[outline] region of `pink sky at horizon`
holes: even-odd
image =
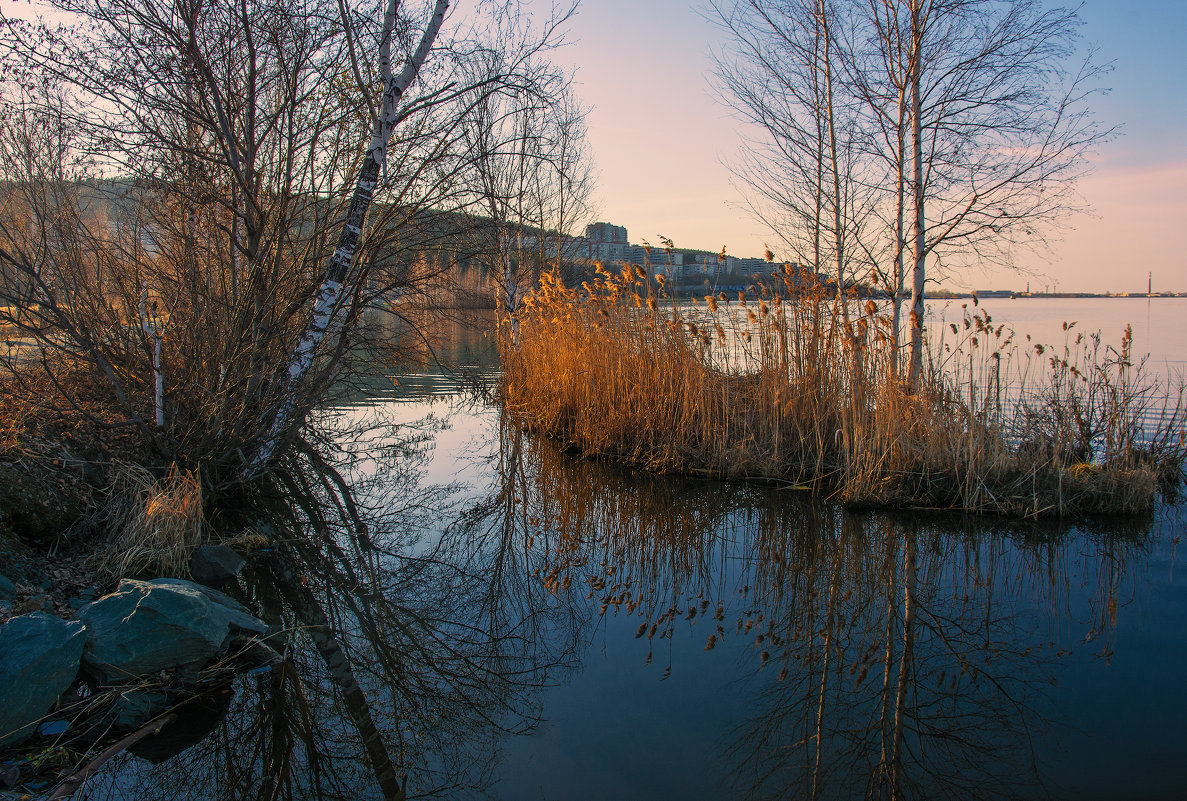
[[[556,59],[577,69],[577,95],[592,107],[586,124],[599,175],[594,218],[627,227],[632,243],[668,237],[679,247],[727,251],[736,256],[761,256],[768,243],[781,259],[776,237],[747,213],[744,198],[725,164],[741,145],[740,126],[711,95],[708,79],[717,32],[697,10],[708,0],[586,0],[568,27],[571,44],[555,53]],[[1187,293],[1187,74],[1187,0],[1087,0],[1082,11],[1085,40],[1099,45],[1102,60],[1113,60],[1112,92],[1094,104],[1102,124],[1123,126],[1121,135],[1101,148],[1094,173],[1081,182],[1078,191],[1095,212],[1070,218],[1065,229],[1053,234],[1049,255],[1020,257],[1020,271],[968,269],[944,281],[948,289],[994,288],[1055,287],[1065,291],[1145,291],[1147,273],[1153,272],[1155,290]],[[30,14],[38,7],[27,0],[1,0],[5,13]],[[555,0],[522,0],[525,9],[542,21]],[[460,24],[482,0],[459,0],[452,11]]]
[[[741,143],[739,126],[711,96],[708,80],[716,30],[695,10],[699,4],[668,0],[588,0],[570,25],[572,44],[557,56],[577,69],[578,95],[593,108],[588,119],[589,136],[599,173],[596,218],[628,227],[632,243],[667,235],[680,247],[717,250],[723,246],[737,256],[758,256],[777,239],[744,211],[744,199],[725,164]],[[1094,0],[1084,6],[1085,40],[1099,45],[1102,58],[1116,65],[1107,82],[1114,90],[1093,105],[1102,124],[1123,126],[1121,135],[1101,148],[1094,173],[1081,182],[1077,190],[1095,211],[1070,217],[1062,231],[1053,232],[1049,255],[1019,257],[1019,271],[967,269],[944,280],[948,289],[994,288],[1057,287],[1061,291],[1145,292],[1147,273],[1153,271],[1155,290],[1187,292],[1187,96],[1181,76],[1187,75],[1187,4],[1169,0],[1142,0],[1124,5]],[[546,8],[549,0],[534,0],[532,8]]]
[[[1068,220],[1069,229],[1055,234],[1058,240],[1052,244],[1053,257],[1048,265],[1034,257],[1026,259],[1022,265],[1031,278],[1033,290],[1044,284],[1057,285],[1062,290],[1146,292],[1148,274],[1152,272],[1155,291],[1187,292],[1187,160],[1175,163],[1148,165],[1105,165],[1081,181],[1079,192],[1095,207],[1091,213],[1077,215]],[[1019,276],[1008,276],[999,271],[989,275],[996,281],[992,286],[1018,287]]]

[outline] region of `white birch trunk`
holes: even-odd
[[[154,313],[150,321],[147,310],[148,293],[147,286],[142,286],[139,308],[139,314],[142,330],[152,341],[152,352],[151,356],[154,381],[154,419],[157,430],[164,429],[164,383],[161,356],[163,336],[159,322]]]
[[[298,389],[312,367],[317,350],[339,308],[345,282],[362,234],[367,212],[386,163],[387,147],[393,129],[400,100],[423,66],[439,32],[450,4],[449,0],[437,0],[429,23],[415,52],[397,77],[391,74],[390,49],[395,26],[398,0],[389,0],[386,8],[380,54],[380,65],[384,81],[384,90],[379,118],[375,122],[373,137],[363,162],[337,248],[329,262],[306,329],[290,357],[283,396],[265,440],[245,470],[245,477],[249,479],[259,474],[276,453],[277,446],[292,426],[299,424],[305,413],[297,408]]]
[[[922,130],[921,125],[922,20],[919,0],[913,0],[911,7],[912,61],[911,90],[914,230],[914,258],[912,308],[910,316],[911,337],[908,385],[913,392],[922,374],[923,349],[923,324],[925,307],[926,228],[925,203],[923,180]]]
[[[843,195],[839,173],[839,154],[837,142],[832,69],[832,42],[828,16],[829,10],[825,5],[824,0],[818,0],[817,11],[819,29],[823,36],[824,46],[825,110],[827,125],[830,167],[832,180],[833,226],[833,234],[837,281],[837,301],[841,308],[844,321],[849,322],[848,305],[845,301],[845,281],[844,277],[845,255],[844,229],[842,222]]]
[[[163,429],[165,425],[163,387],[164,387],[163,372],[161,362],[162,336],[159,330],[154,330],[153,364],[154,376],[154,398],[155,422],[158,429]]]

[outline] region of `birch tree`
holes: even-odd
[[[911,135],[911,186],[913,254],[909,386],[916,385],[923,368],[923,327],[929,264],[938,265],[945,257],[966,262],[1009,264],[1016,248],[1039,241],[1053,224],[1075,208],[1074,184],[1089,169],[1088,154],[1112,132],[1098,125],[1086,103],[1098,89],[1102,70],[1090,55],[1074,62],[1080,22],[1075,8],[1045,8],[1036,0],[907,0],[905,40],[910,48],[909,71]]]
[[[844,65],[847,86],[851,88],[868,122],[862,129],[862,153],[884,166],[880,173],[882,201],[871,204],[872,214],[879,218],[884,236],[867,237],[859,242],[866,252],[877,283],[886,288],[891,300],[891,339],[897,351],[901,341],[902,302],[906,291],[907,226],[908,146],[911,119],[908,84],[911,68],[910,42],[902,36],[901,8],[894,3],[869,0],[854,12],[860,22],[848,30],[855,39],[845,42],[844,50],[849,56]],[[898,371],[898,357],[891,360],[891,369]]]
[[[915,387],[924,365],[923,328],[927,285],[947,266],[1009,265],[1020,248],[1040,246],[1058,221],[1076,209],[1074,184],[1088,170],[1090,150],[1111,133],[1095,121],[1088,105],[1103,72],[1091,55],[1077,55],[1079,21],[1075,9],[1045,8],[1037,0],[741,0],[733,5],[715,4],[712,16],[731,37],[719,59],[719,83],[724,102],[739,113],[754,133],[749,157],[736,174],[752,190],[750,206],[806,263],[821,263],[822,230],[830,229],[837,273],[848,263],[869,268],[892,297],[892,340],[901,342],[900,305],[910,273],[912,294],[907,383]]]
[[[749,208],[777,234],[794,259],[818,272],[835,275],[839,293],[853,279],[861,253],[855,246],[867,201],[857,174],[862,168],[856,146],[859,129],[851,96],[842,85],[844,60],[837,28],[843,24],[833,0],[781,0],[767,3],[755,0],[730,5],[713,3],[710,18],[731,37],[727,49],[717,56],[716,85],[723,100],[753,130],[741,161],[733,166],[735,174],[753,193]]]
[[[416,48],[397,74],[392,69],[392,50],[399,0],[388,0],[379,41],[379,71],[383,89],[378,110],[374,115],[372,137],[361,166],[337,246],[324,272],[308,323],[289,360],[285,390],[267,436],[247,468],[249,478],[260,471],[273,456],[279,441],[293,426],[297,392],[309,373],[317,349],[330,326],[343,298],[343,286],[354,258],[381,173],[386,164],[389,141],[397,121],[397,112],[404,94],[420,72],[439,33],[449,6],[449,0],[436,0],[428,22]],[[349,28],[349,19],[342,22]]]
[[[232,487],[286,456],[309,410],[323,398],[361,341],[360,323],[366,304],[397,295],[422,278],[404,268],[456,219],[472,215],[474,201],[461,187],[472,160],[461,139],[463,125],[483,96],[522,82],[529,65],[544,61],[560,26],[531,29],[513,3],[484,5],[488,15],[449,22],[447,1],[369,3],[319,0],[213,2],[209,0],[49,0],[78,25],[2,19],[0,57],[7,111],[23,103],[31,113],[58,117],[73,168],[56,178],[62,186],[103,185],[111,215],[102,228],[78,224],[78,217],[41,202],[37,212],[46,225],[70,222],[71,240],[110,268],[83,292],[93,304],[53,304],[49,285],[22,295],[42,262],[68,251],[38,249],[20,225],[0,231],[0,252],[12,257],[5,274],[24,275],[0,301],[62,312],[47,326],[21,329],[85,370],[97,371],[121,400],[116,426],[135,426],[165,461],[202,470],[210,486]],[[154,337],[125,337],[144,295],[162,311],[161,371],[153,369]],[[501,52],[500,68],[475,78],[474,59],[486,52]],[[163,372],[163,426],[155,426],[155,378]]]

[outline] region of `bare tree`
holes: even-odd
[[[544,59],[561,24],[531,31],[512,3],[490,7],[492,19],[447,23],[447,2],[384,3],[378,18],[370,4],[305,0],[297,4],[260,0],[223,4],[191,0],[167,6],[148,0],[56,0],[50,5],[80,21],[75,27],[2,19],[5,119],[60,132],[56,139],[4,151],[6,220],[25,219],[0,231],[0,259],[5,265],[0,312],[49,354],[42,371],[66,407],[84,407],[70,371],[98,371],[108,394],[104,424],[136,427],[165,461],[202,469],[210,487],[231,485],[258,474],[283,455],[308,412],[342,373],[365,306],[422,279],[408,268],[416,253],[450,229],[450,217],[472,213],[474,198],[459,188],[472,161],[460,134],[482,98],[523,80]],[[143,297],[146,312],[156,304],[160,326],[147,336],[137,315]],[[499,68],[475,77],[474,60],[491,51],[500,53]],[[155,426],[150,400],[163,371],[163,425]],[[60,244],[35,234],[38,229],[62,233]],[[87,222],[100,206],[107,211],[103,224]],[[59,286],[67,273],[76,277],[67,296]],[[162,338],[162,359],[153,362],[157,332]],[[37,166],[55,157],[62,169]]]
[[[343,293],[381,173],[386,166],[389,142],[398,121],[397,112],[405,93],[422,68],[443,24],[449,0],[436,0],[418,44],[398,74],[393,72],[392,49],[399,6],[398,0],[388,0],[378,41],[378,65],[382,88],[378,110],[369,102],[372,119],[372,137],[358,174],[348,212],[342,226],[337,247],[325,269],[309,321],[290,358],[283,395],[268,433],[248,467],[248,478],[267,464],[275,452],[279,440],[292,429],[297,410],[296,392],[306,379],[318,348],[343,300]],[[343,14],[342,24],[349,33],[351,26],[349,16]],[[357,59],[352,58],[352,65],[358,75]],[[358,88],[366,95],[366,87],[360,83]],[[348,35],[347,45],[353,41]]]
[[[1079,21],[1075,9],[1045,9],[1035,0],[744,0],[732,6],[714,5],[714,17],[732,37],[730,49],[718,58],[723,99],[758,131],[754,157],[737,173],[761,201],[752,204],[785,241],[814,243],[812,259],[818,263],[823,216],[830,214],[838,272],[846,262],[868,265],[893,298],[893,339],[899,343],[899,311],[910,259],[913,301],[910,319],[909,383],[914,387],[923,366],[923,318],[928,269],[947,263],[1009,263],[1018,247],[1041,243],[1053,223],[1075,208],[1072,187],[1088,168],[1087,154],[1110,133],[1095,122],[1087,105],[1102,72],[1091,55],[1073,64]],[[789,212],[783,215],[763,213],[772,208]]]
[[[1079,21],[1076,9],[1042,7],[1036,0],[908,0],[906,19],[910,56],[909,65],[914,262],[909,384],[914,385],[922,370],[924,300],[929,256],[1009,263],[1014,246],[1032,242],[1073,207],[1072,186],[1088,169],[1087,154],[1111,132],[1098,125],[1084,102],[1096,91],[1101,70],[1089,56],[1069,69],[1067,62],[1074,56]]]
[[[833,0],[785,0],[766,2],[751,1],[729,5],[714,2],[710,18],[730,36],[732,49],[717,56],[717,84],[724,102],[758,132],[747,144],[747,155],[733,168],[738,178],[756,192],[750,208],[780,237],[798,263],[812,266],[814,272],[833,272],[840,293],[853,277],[861,250],[854,246],[867,202],[856,172],[863,167],[858,158],[856,107],[842,85],[844,58],[838,48],[843,39],[836,29],[841,24]]]
[[[475,246],[499,289],[496,304],[501,316],[512,318],[527,287],[550,263],[559,264],[565,253],[567,235],[586,210],[591,185],[589,159],[585,141],[584,121],[586,112],[573,93],[572,76],[544,61],[525,69],[521,84],[503,86],[498,92],[483,94],[462,135],[472,159],[468,182],[477,208],[481,209],[488,223],[476,232],[480,238]],[[490,53],[488,63],[476,65],[484,73],[501,71],[502,53]]]

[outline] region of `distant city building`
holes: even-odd
[[[655,272],[663,272],[667,268],[672,268],[673,272],[684,265],[685,254],[680,252],[668,252],[661,248],[633,245],[624,249],[620,259],[632,264],[647,265]]]
[[[586,227],[585,236],[574,238],[571,246],[566,246],[566,255],[580,253],[587,259],[609,265],[622,262],[647,266],[653,273],[664,273],[674,280],[699,282],[726,273],[740,276],[769,275],[778,271],[781,265],[761,258],[742,258],[705,253],[692,253],[676,250],[669,252],[663,248],[629,244],[628,232],[625,227],[605,222],[595,222]]]
[[[588,260],[606,263],[611,263],[630,260],[627,255],[631,248],[630,244],[622,243],[596,242],[586,239],[585,255]]]
[[[531,235],[522,236],[522,246],[530,250],[540,249],[545,257],[553,259],[557,258],[559,248],[561,260],[570,262],[588,258],[588,243],[585,238],[559,235],[554,232],[549,232],[544,238],[542,244],[539,236]]]
[[[587,226],[585,237],[592,243],[601,243],[625,245],[629,244],[627,228],[604,222],[596,222]]]
[[[731,272],[747,275],[756,274],[771,274],[775,272],[779,266],[762,258],[745,258],[727,257],[727,269]]]

